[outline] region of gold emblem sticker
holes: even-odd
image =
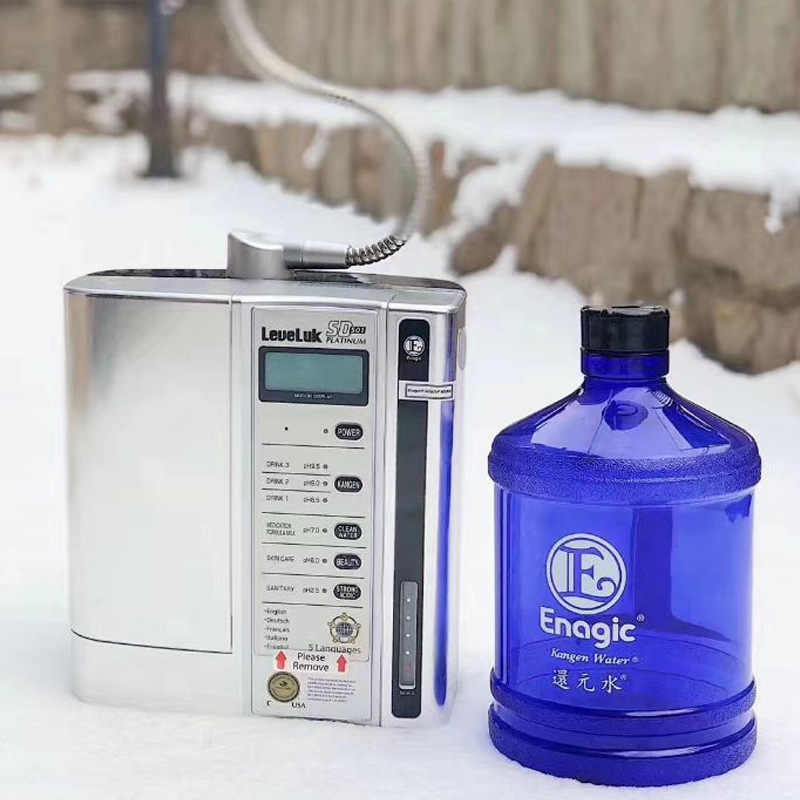
[[[289,673],[283,672],[277,672],[270,677],[267,686],[270,696],[276,700],[284,703],[292,701],[299,695],[300,689],[300,685],[296,677]]]
[[[343,612],[328,623],[330,634],[334,643],[343,644],[349,644],[353,642],[357,639],[361,626],[354,618]]]

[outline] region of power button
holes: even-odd
[[[359,441],[363,436],[364,432],[362,426],[356,423],[340,423],[336,425],[335,434],[338,439],[344,441]]]

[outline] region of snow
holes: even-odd
[[[32,94],[39,90],[41,83],[39,77],[36,73],[28,72],[16,72],[0,71],[0,98]]]
[[[392,108],[395,116],[427,143],[439,140],[447,142],[446,171],[455,173],[462,158],[474,154],[498,163],[476,170],[462,183],[455,207],[454,235],[486,222],[498,204],[518,202],[527,177],[543,154],[552,153],[560,165],[590,167],[603,166],[648,178],[672,170],[685,170],[692,185],[704,189],[723,189],[768,195],[771,204],[764,225],[772,234],[781,230],[786,216],[800,212],[800,113],[766,114],[754,109],[726,107],[712,114],[671,111],[650,111],[593,101],[571,99],[556,91],[522,93],[498,87],[478,90],[449,89],[435,93],[404,90],[362,92],[363,97]],[[278,126],[289,121],[312,123],[320,129],[305,158],[308,169],[313,169],[323,157],[329,131],[360,124],[362,115],[347,105],[304,95],[282,85],[260,83],[218,76],[196,76],[176,72],[170,82],[170,96],[177,111],[189,117],[192,131],[200,133],[209,118],[230,124]],[[88,120],[100,131],[116,135],[125,129],[121,114],[133,99],[147,96],[148,76],[141,71],[87,72],[70,75],[69,89],[93,97],[87,112]],[[0,96],[35,92],[38,78],[31,73],[0,73]],[[28,115],[6,112],[0,118],[0,130],[31,131],[32,121]]]
[[[522,93],[499,87],[479,90],[446,90],[432,94],[406,90],[363,92],[365,97],[391,106],[395,115],[426,141],[446,140],[451,170],[464,155],[477,154],[501,162],[494,181],[481,180],[460,203],[467,216],[482,221],[485,211],[505,200],[513,202],[532,167],[545,152],[552,152],[560,164],[570,166],[603,166],[646,177],[677,169],[686,170],[692,185],[707,189],[725,189],[770,195],[773,206],[767,223],[770,230],[778,230],[785,215],[797,213],[800,196],[800,113],[765,114],[754,109],[726,107],[710,115],[675,111],[651,111],[570,98],[557,91]],[[175,75],[170,93],[177,107],[229,123],[278,125],[289,120],[313,123],[327,130],[357,124],[360,115],[347,106],[299,94],[285,87],[220,77]],[[144,74],[137,72],[108,73],[90,72],[72,76],[71,88],[109,96],[110,107],[97,113],[98,119],[112,120],[120,97],[144,95],[148,88]]]
[[[487,739],[488,675],[493,656],[492,495],[484,464],[491,438],[502,426],[571,391],[578,381],[578,311],[584,299],[570,286],[514,273],[509,250],[491,270],[468,278],[470,343],[468,373],[462,573],[460,693],[450,725],[427,731],[373,729],[330,723],[152,713],[82,704],[70,694],[66,555],[62,283],[86,271],[116,267],[215,267],[223,264],[226,231],[232,227],[268,228],[294,238],[370,240],[383,228],[347,210],[330,210],[289,195],[212,151],[188,153],[184,182],[147,184],[135,177],[144,167],[144,148],[139,138],[87,139],[72,137],[60,140],[0,141],[0,262],[5,272],[0,314],[0,437],[3,444],[0,465],[0,642],[0,797],[15,799],[225,798],[275,800],[452,798],[483,800],[496,796],[584,799],[612,796],[611,791],[551,778],[523,769],[495,752]],[[759,492],[756,579],[756,673],[759,680],[760,745],[750,763],[710,783],[660,790],[658,797],[796,798],[800,771],[800,695],[797,688],[798,641],[794,613],[799,547],[795,528],[800,446],[800,363],[756,378],[729,373],[683,342],[675,347],[672,382],[684,393],[754,432],[765,456],[765,477]],[[398,273],[443,276],[447,254],[443,243],[415,242],[390,265]],[[641,796],[641,791],[613,790],[613,797]]]

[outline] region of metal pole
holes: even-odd
[[[39,44],[37,58],[41,84],[38,92],[36,108],[37,126],[40,131],[55,136],[63,134],[66,128],[66,108],[64,67],[62,55],[61,38],[63,31],[63,23],[61,11],[61,0],[35,0],[33,11],[38,32]]]
[[[148,0],[147,6],[150,40],[148,65],[150,77],[150,101],[148,135],[150,157],[146,177],[165,178],[177,178],[177,171],[175,167],[168,90],[170,21],[172,9],[165,0]]]

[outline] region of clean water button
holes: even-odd
[[[363,428],[361,425],[354,423],[340,423],[336,425],[335,432],[336,437],[340,440],[347,441],[358,441],[362,438],[364,433]]]
[[[352,540],[352,541],[360,539],[362,535],[362,530],[361,526],[355,523],[337,523],[334,529],[334,533],[335,537],[341,540]]]
[[[335,479],[334,485],[337,491],[345,493],[357,493],[361,491],[363,487],[363,483],[361,479],[355,476],[340,476]]]

